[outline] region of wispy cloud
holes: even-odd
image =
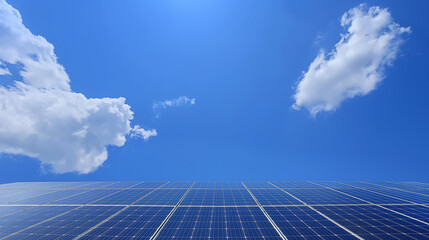
[[[196,101],[195,98],[189,98],[186,96],[181,96],[179,97],[174,99],[170,99],[162,101],[157,102],[153,104],[153,110],[155,114],[155,117],[158,118],[165,109],[172,107],[179,107],[183,106],[194,105]]]
[[[409,27],[405,28],[394,22],[388,9],[377,7],[378,6],[367,8],[364,4],[350,10],[344,14],[341,20],[341,25],[348,28],[348,32],[342,36],[339,42],[335,45],[335,49],[328,54],[322,49],[316,58],[310,65],[308,71],[303,73],[303,77],[297,85],[296,92],[294,96],[295,102],[292,108],[299,109],[303,106],[308,109],[313,116],[322,111],[332,111],[338,108],[345,99],[361,95],[365,95],[374,90],[384,77],[384,71],[386,66],[391,64],[396,59],[399,47],[403,41],[402,36],[406,33],[412,32]]]
[[[80,93],[73,92],[69,84],[70,80],[63,66],[58,63],[54,50],[54,46],[41,36],[34,35],[23,25],[20,13],[4,0],[0,0],[0,63],[0,75],[11,75],[3,63],[20,68],[19,76],[12,76],[15,81],[9,86],[0,86],[0,152],[12,154],[21,154],[39,159],[42,164],[51,166],[52,170],[57,173],[73,172],[88,173],[97,169],[108,157],[106,146],[122,146],[126,143],[126,135],[139,136],[145,139],[156,135],[156,130],[145,130],[136,125],[131,128],[131,122],[133,115],[129,105],[125,104],[125,98],[88,98]]]

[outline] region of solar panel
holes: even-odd
[[[83,207],[77,208],[62,215],[28,228],[14,235],[13,238],[18,239],[71,239],[78,236],[96,225],[113,214],[114,214],[124,207],[112,207],[94,206],[92,207]]]
[[[270,182],[272,183],[276,186],[280,188],[286,189],[291,188],[324,188],[320,186],[310,182]]]
[[[251,189],[256,188],[269,188],[274,189],[278,187],[276,187],[271,184],[267,182],[245,182],[244,184],[246,187]]]
[[[156,190],[147,195],[138,201],[133,204],[135,205],[176,205],[185,193],[187,189],[156,189]]]
[[[313,210],[306,206],[281,206],[277,207],[263,207],[288,239],[357,239],[353,235]]]
[[[173,208],[171,207],[137,207],[131,206],[118,214],[112,218],[86,234],[81,239],[149,239],[167,216]]]
[[[102,189],[104,190],[97,189],[93,189],[95,190],[86,191],[80,194],[71,196],[66,198],[59,199],[52,202],[52,203],[59,204],[89,204],[98,200],[100,200],[110,195],[120,191],[119,189],[114,190],[110,189]]]
[[[160,187],[168,182],[142,182],[138,184],[132,186],[131,188],[156,188]]]
[[[302,205],[302,203],[290,195],[279,189],[251,189],[252,194],[253,194],[261,205]]]
[[[188,188],[192,186],[193,182],[168,182],[168,183],[160,187],[163,188]]]
[[[429,238],[429,225],[414,220],[410,218],[376,206],[368,205],[370,206],[317,206],[314,208],[321,212],[348,229],[365,239],[425,239]]]
[[[296,197],[307,204],[365,204],[366,202],[357,199],[335,191],[328,189],[285,189],[285,191]]]
[[[119,191],[100,199],[93,202],[90,204],[101,204],[120,205],[127,205],[131,204],[147,195],[153,191],[153,189],[126,189]]]
[[[0,196],[0,204],[3,204],[10,203],[25,199],[50,193],[55,192],[55,190],[21,190],[21,191],[10,194]]]
[[[159,182],[56,182],[0,184],[0,239],[174,239],[313,239],[429,239],[429,195],[425,194],[425,183],[358,182],[185,182]]]
[[[353,189],[335,189],[337,190],[344,193],[354,196],[371,203],[378,204],[398,204],[411,203],[397,198],[384,195],[369,191],[365,189],[362,189],[357,188]]]
[[[53,217],[57,216],[73,209],[75,207],[65,206],[39,206],[41,207],[29,208],[28,210],[16,212],[16,213],[4,216],[0,218],[0,238],[5,237],[9,235],[15,234],[27,228],[43,222]]]
[[[255,239],[282,239],[258,207],[178,207],[174,213],[160,232],[157,239],[161,240],[166,239]]]
[[[211,205],[209,206],[220,205],[222,206],[227,205],[256,205],[256,203],[252,197],[246,189],[191,189],[183,201],[181,205]]]
[[[429,223],[429,206],[415,205],[385,205],[384,207],[398,212],[422,221]]]
[[[54,192],[41,195],[35,197],[31,197],[16,201],[12,202],[15,204],[45,204],[51,202],[60,200],[69,197],[80,194],[86,192],[86,190],[59,190],[61,191],[56,191]]]
[[[243,189],[245,188],[241,182],[195,182],[194,186],[193,184],[193,189],[199,188],[224,189],[234,189],[236,188]]]

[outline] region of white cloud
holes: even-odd
[[[177,107],[189,105],[194,105],[196,101],[195,98],[193,98],[191,99],[186,96],[180,96],[180,97],[173,99],[166,100],[154,103],[153,106],[153,110],[155,114],[156,118],[158,118],[163,110],[169,107]]]
[[[401,27],[394,22],[388,10],[378,7],[372,7],[368,9],[363,5],[352,9],[345,13],[341,20],[341,25],[348,28],[348,32],[342,36],[340,41],[335,45],[335,49],[327,54],[322,50],[310,65],[308,71],[303,73],[303,77],[298,84],[294,97],[295,101],[293,108],[299,109],[303,106],[308,109],[313,116],[322,111],[332,111],[339,107],[342,101],[346,99],[361,95],[365,95],[374,90],[384,77],[384,70],[386,66],[391,64],[396,57],[401,43],[403,34],[411,32],[410,28]]]
[[[41,36],[33,35],[23,24],[19,12],[3,0],[0,0],[0,61],[22,68],[18,76],[13,76],[16,80],[13,84],[6,86],[0,86],[0,152],[12,154],[21,154],[39,159],[42,164],[50,165],[55,173],[73,172],[88,173],[94,171],[106,160],[108,155],[106,146],[123,146],[126,140],[126,135],[140,136],[146,139],[157,134],[155,130],[144,130],[137,126],[131,127],[130,122],[133,118],[133,113],[125,102],[125,98],[87,98],[82,94],[71,91],[69,78],[63,66],[58,63],[54,50],[54,46]],[[11,74],[2,63],[0,74]]]
[[[132,130],[131,133],[131,137],[140,137],[144,139],[144,140],[148,140],[149,138],[153,136],[157,136],[157,131],[154,129],[146,130],[137,125],[135,125]]]

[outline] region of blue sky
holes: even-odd
[[[428,1],[367,1],[367,7],[376,6],[388,9],[394,21],[402,27],[410,27],[412,32],[401,35],[402,43],[395,58],[385,68],[382,79],[370,93],[346,99],[333,111],[320,111],[314,118],[303,104],[300,110],[292,109],[298,84],[322,48],[329,53],[347,30],[340,22],[344,13],[362,3],[361,1],[331,1],[329,5],[321,1],[184,1],[22,1],[8,0],[9,4],[21,14],[25,26],[32,34],[42,36],[55,47],[55,54],[69,76],[72,91],[84,94],[87,98],[124,97],[134,113],[131,126],[139,125],[142,130],[156,129],[157,135],[146,140],[124,133],[127,139],[123,146],[107,146],[108,157],[102,165],[86,173],[52,171],[48,165],[41,167],[40,159],[6,152],[0,155],[0,182],[29,181],[102,180],[350,180],[429,181],[429,84],[427,75],[429,32],[426,25],[429,20],[425,10],[429,7]],[[160,113],[154,110],[154,104],[176,99],[182,95],[195,100],[194,104],[188,103],[162,108]],[[0,76],[6,84],[11,78]],[[346,70],[357,72],[351,65]]]

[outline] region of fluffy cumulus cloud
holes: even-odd
[[[194,105],[196,101],[195,98],[189,98],[186,96],[181,96],[179,97],[174,99],[170,99],[162,101],[157,102],[153,104],[153,110],[155,114],[156,118],[158,118],[162,112],[163,111],[167,108],[172,107],[178,107],[183,106]]]
[[[54,50],[54,46],[41,36],[34,35],[23,24],[19,12],[3,0],[0,0],[0,76],[0,121],[0,152],[12,154],[21,154],[39,159],[42,163],[51,166],[53,171],[57,173],[73,172],[88,173],[98,168],[107,158],[108,154],[106,146],[123,146],[128,135],[146,138],[157,135],[155,130],[145,130],[136,125],[132,128],[130,122],[133,118],[133,113],[125,102],[125,98],[87,98],[82,94],[71,91],[70,80],[63,66],[58,63]],[[8,84],[2,83],[2,77],[14,77],[14,82]],[[12,67],[19,70],[16,76],[10,76]]]
[[[390,65],[397,56],[399,47],[403,41],[403,35],[411,32],[409,27],[405,28],[394,22],[387,8],[373,7],[368,8],[364,4],[350,10],[343,15],[341,21],[341,25],[348,30],[336,45],[334,50],[327,54],[322,49],[298,83],[294,97],[295,101],[293,108],[297,109],[304,107],[308,109],[313,116],[322,111],[332,111],[339,107],[343,100],[357,96],[363,96],[374,90],[384,77],[384,70],[386,66]]]

